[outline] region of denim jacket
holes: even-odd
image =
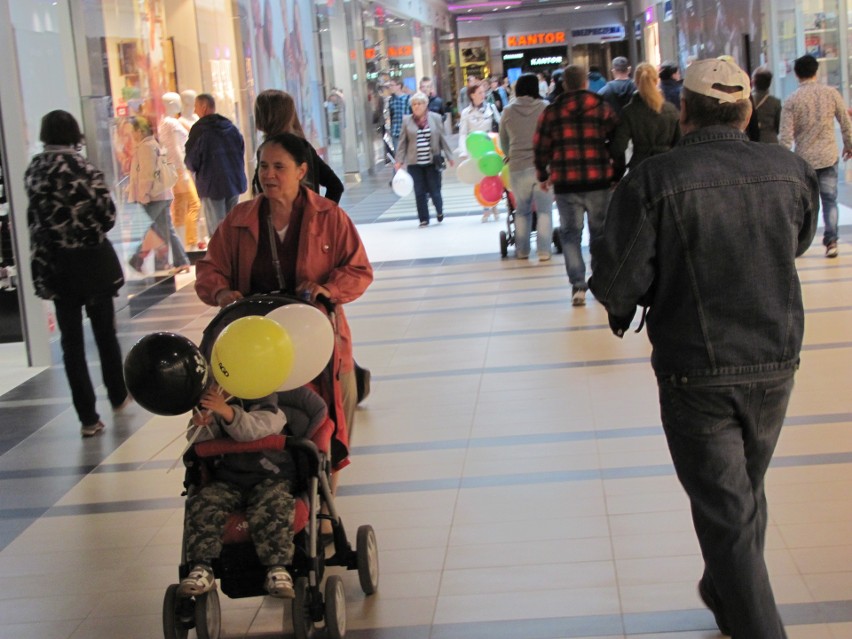
[[[799,157],[780,146],[749,142],[746,135],[729,126],[712,126],[687,134],[672,151],[650,158],[628,174],[614,191],[601,237],[591,246],[594,263],[590,288],[609,313],[611,327],[619,337],[628,328],[638,305],[647,306],[647,331],[653,347],[652,362],[657,377],[689,382],[724,383],[729,380],[761,379],[796,370],[803,337],[804,313],[795,259],[808,248],[815,234],[819,204],[818,180],[812,168]]]

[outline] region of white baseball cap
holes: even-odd
[[[713,58],[696,61],[687,68],[683,84],[685,88],[695,93],[718,99],[720,103],[726,102],[731,103],[750,98],[750,80],[747,74],[735,63],[726,59]]]

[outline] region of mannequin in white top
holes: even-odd
[[[176,229],[185,228],[184,236],[186,251],[207,248],[202,239],[199,243],[198,230],[198,222],[200,207],[200,201],[192,178],[185,166],[185,146],[189,131],[178,118],[182,108],[182,97],[175,92],[167,92],[162,97],[165,111],[165,115],[158,128],[159,142],[166,151],[168,161],[177,169],[178,179],[173,189],[174,197],[171,207],[172,220]]]
[[[188,131],[196,121],[198,121],[199,117],[195,112],[195,101],[197,96],[197,92],[190,89],[186,89],[180,93],[180,99],[181,105],[180,109],[181,115],[179,120]]]

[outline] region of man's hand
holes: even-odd
[[[852,148],[846,147],[844,147],[842,155],[842,157],[844,161],[849,160],[852,156]]]
[[[296,290],[297,296],[313,303],[316,302],[317,296],[322,295],[331,301],[331,294],[328,289],[314,282],[303,282]]]
[[[547,181],[541,182],[538,183],[541,190],[546,192],[549,190],[551,183],[549,179]]]

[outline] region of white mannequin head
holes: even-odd
[[[172,92],[168,92],[163,94],[162,98],[166,115],[174,117],[180,113],[182,109],[182,100],[179,94]]]
[[[186,89],[180,93],[180,97],[182,105],[182,114],[186,117],[190,117],[193,115],[195,106],[195,100],[197,96],[197,92],[190,89]]]

